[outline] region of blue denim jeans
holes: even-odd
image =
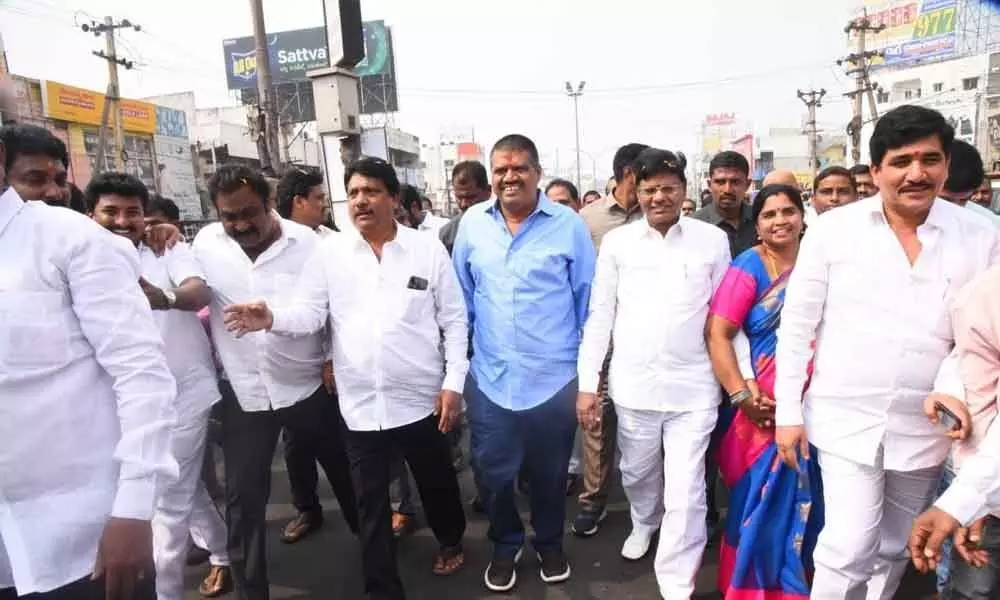
[[[936,570],[937,590],[940,592],[944,590],[949,580],[952,551],[952,537],[947,537],[942,545],[941,560]],[[937,492],[936,497],[940,497],[949,487],[955,476],[950,458],[942,469],[941,480]]]
[[[480,391],[470,375],[464,391],[471,432],[471,451],[480,474],[485,507],[490,521],[489,537],[499,552],[513,556],[525,543],[525,531],[515,503],[515,484],[519,473],[523,471],[528,483],[532,526],[535,535],[532,546],[538,551],[561,547],[564,533],[566,500],[565,495],[567,471],[577,425],[576,412],[577,383],[575,379],[543,404],[528,410],[512,411],[497,406]]]
[[[980,546],[989,554],[988,564],[982,568],[977,568],[966,563],[956,551],[952,551],[949,577],[941,593],[941,600],[993,600],[1000,597],[1000,530],[1000,519],[988,515]]]

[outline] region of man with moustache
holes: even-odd
[[[462,161],[455,165],[452,171],[452,193],[460,212],[440,229],[440,238],[450,255],[453,248],[459,225],[463,216],[470,207],[486,200],[491,196],[492,192],[488,174],[484,165],[477,161]]]
[[[549,584],[568,580],[571,570],[563,549],[566,477],[575,433],[576,362],[581,330],[585,321],[595,258],[593,243],[584,223],[572,210],[551,201],[537,189],[541,175],[537,146],[527,137],[515,134],[500,139],[490,152],[495,202],[476,205],[466,214],[454,245],[453,262],[464,294],[473,330],[473,355],[465,395],[471,430],[471,446],[481,471],[494,554],[484,576],[488,590],[505,593],[517,585],[516,567],[524,546],[525,534],[515,501],[515,481],[522,468],[526,475],[532,511],[533,545],[539,557],[541,579]]]
[[[606,516],[606,501],[613,478],[616,449],[617,419],[611,399],[607,396],[606,373],[611,353],[606,361],[599,395],[602,414],[593,426],[579,431],[583,475],[582,480],[583,489],[578,498],[579,511],[572,524],[572,530],[575,535],[585,537],[596,535],[603,520]],[[608,196],[583,208],[580,213],[590,233],[595,249],[599,251],[604,236],[613,229],[642,219],[642,212],[636,197],[635,179],[632,164],[641,152],[649,147],[639,143],[631,143],[618,148],[613,159],[613,174],[614,188]]]
[[[7,185],[13,186],[24,201],[41,201],[54,206],[69,206],[67,177],[68,155],[65,144],[46,129],[38,126],[26,124],[11,124],[0,127],[0,140],[6,149],[5,169]]]
[[[461,412],[461,391],[467,370],[467,325],[462,295],[446,251],[438,239],[396,224],[393,217],[401,188],[394,167],[379,158],[362,158],[345,171],[348,206],[356,230],[323,241],[306,263],[295,301],[272,307],[272,301],[233,305],[225,308],[228,326],[239,335],[267,329],[276,337],[310,335],[323,329],[328,320],[332,323],[333,362],[347,431],[346,440],[359,510],[362,561],[367,597],[373,600],[403,600],[405,596],[396,563],[388,492],[390,465],[402,454],[417,484],[430,526],[441,546],[432,570],[438,575],[451,575],[465,564],[462,543],[465,525],[458,485],[446,436]]]
[[[342,422],[321,377],[326,354],[322,332],[293,338],[257,333],[239,338],[228,332],[224,321],[223,306],[263,299],[276,308],[292,302],[303,263],[311,256],[320,239],[311,229],[282,218],[269,207],[270,186],[261,174],[244,166],[224,165],[209,180],[209,192],[221,221],[205,226],[197,235],[192,246],[212,293],[210,327],[219,357],[235,393],[235,398],[224,398],[220,404],[223,424],[222,441],[226,478],[226,520],[229,527],[229,550],[239,599],[266,600],[269,596],[266,560],[266,509],[269,495],[272,458],[281,428],[289,429],[321,463],[351,531],[357,532],[357,513],[342,436]]]
[[[578,364],[580,387],[577,403],[578,420],[585,431],[596,426],[601,417],[598,393],[607,348],[614,331],[615,345],[608,372],[609,390],[617,413],[623,487],[631,505],[632,530],[620,553],[628,560],[639,560],[646,554],[656,530],[661,530],[655,563],[656,578],[663,598],[690,598],[707,538],[705,526],[705,456],[716,421],[720,397],[705,343],[704,328],[712,295],[724,276],[730,262],[728,238],[716,227],[694,219],[679,219],[687,182],[683,162],[671,152],[651,148],[643,151],[631,166],[644,219],[615,229],[603,237]]]
[[[1000,237],[992,223],[937,197],[947,177],[955,132],[939,112],[908,104],[884,114],[876,124],[870,142],[874,176],[881,194],[829,212],[809,229],[789,281],[777,337],[775,397],[776,444],[781,459],[796,468],[799,454],[807,455],[810,442],[818,448],[826,507],[825,523],[814,553],[815,570],[811,598],[823,600],[892,598],[905,569],[907,537],[913,520],[932,498],[951,441],[946,430],[926,417],[923,407],[955,342],[947,307],[961,288],[1000,257]],[[815,363],[810,380],[808,363]]]
[[[184,571],[188,548],[188,534],[196,502],[199,507],[197,527],[217,563],[212,578],[218,585],[203,584],[205,590],[220,593],[228,591],[229,584],[225,526],[217,512],[202,510],[212,504],[201,478],[210,410],[220,397],[209,341],[196,313],[208,304],[211,295],[196,259],[186,244],[180,243],[158,256],[145,243],[145,210],[150,198],[144,183],[130,175],[108,171],[98,175],[89,182],[84,194],[88,213],[99,225],[132,243],[137,251],[140,267],[139,284],[148,300],[165,346],[167,363],[177,383],[176,420],[173,428],[172,451],[179,468],[179,477],[161,490],[153,523],[154,556],[157,572],[157,595],[160,600],[181,600],[184,592]]]

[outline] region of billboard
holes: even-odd
[[[897,66],[915,62],[941,60],[951,57],[956,51],[957,0],[865,0],[863,7],[856,13],[855,18],[862,18],[866,13],[873,25],[885,25],[884,31],[866,38],[866,49],[883,51],[884,57],[872,59],[872,68]],[[852,46],[855,39],[852,35]]]
[[[301,101],[305,108],[297,112],[298,99],[288,114],[293,121],[311,112],[311,120],[315,119],[311,86],[294,84],[309,83],[308,71],[329,66],[329,61],[325,27],[305,29],[273,33],[268,36],[268,48],[273,80],[279,99],[283,92],[287,98],[309,96]],[[382,20],[362,23],[365,45],[365,58],[354,70],[361,78],[362,114],[398,111],[391,32]],[[234,90],[256,90],[257,78],[255,48],[252,36],[224,40],[223,48],[228,88]],[[244,104],[257,96],[243,93]]]
[[[43,104],[45,115],[52,119],[74,123],[98,126],[102,124],[105,97],[104,93],[97,92],[50,81],[44,81],[41,87]],[[120,99],[120,109],[124,131],[152,134],[156,134],[156,108],[153,104],[134,100]]]

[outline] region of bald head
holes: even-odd
[[[769,185],[776,184],[787,185],[795,188],[801,190],[801,187],[793,172],[788,170],[775,170],[768,174],[763,181],[762,187]]]

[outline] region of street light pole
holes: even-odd
[[[580,146],[580,135],[578,106],[579,98],[583,94],[583,90],[586,82],[581,80],[575,90],[568,80],[565,85],[567,95],[573,99],[574,107],[575,137],[576,163],[576,184],[579,190],[582,184],[581,178],[580,157],[581,153]]]

